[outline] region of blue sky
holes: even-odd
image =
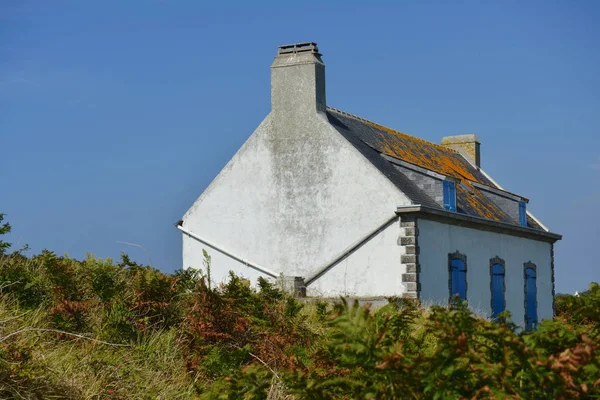
[[[148,261],[143,250],[117,242],[130,242],[146,246],[156,267],[169,272],[181,266],[180,235],[174,225],[270,110],[270,65],[278,45],[303,41],[317,41],[327,67],[327,104],[437,143],[445,135],[476,132],[482,141],[482,167],[508,190],[530,197],[529,209],[553,231],[565,235],[556,247],[557,292],[583,290],[591,280],[600,281],[597,248],[600,243],[600,42],[600,1],[530,1],[260,2],[205,2],[176,0],[102,1],[2,1],[0,5],[0,210],[13,225],[12,242],[30,245],[33,253],[45,248],[81,259],[88,252],[116,259],[123,250],[142,263]]]

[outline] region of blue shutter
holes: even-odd
[[[492,318],[497,318],[499,314],[505,310],[505,296],[504,285],[505,273],[504,266],[500,264],[494,264],[491,268],[491,278],[492,314]]]
[[[451,259],[451,297],[458,295],[461,299],[466,300],[466,270],[464,261],[459,259]]]
[[[444,207],[446,210],[456,212],[456,190],[454,181],[445,180],[443,182],[443,195]]]
[[[521,201],[519,203],[519,221],[520,225],[525,226],[527,226],[526,209],[526,203]]]
[[[444,180],[443,183],[443,197],[444,207],[447,211],[448,210],[450,206],[449,201],[449,188],[448,181]]]
[[[525,324],[526,330],[530,330],[534,329],[537,325],[537,310],[536,275],[536,271],[532,268],[525,268],[525,289],[526,307]]]

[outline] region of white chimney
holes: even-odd
[[[278,53],[271,67],[271,89],[272,111],[277,114],[293,114],[311,112],[324,112],[326,107],[325,92],[325,66],[321,59],[321,55],[318,50],[317,44],[312,42],[279,46]]]

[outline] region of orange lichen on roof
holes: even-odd
[[[507,222],[501,217],[506,215],[496,204],[490,201],[476,188],[468,181],[461,182],[472,192],[470,193],[460,185],[456,185],[457,194],[457,198],[460,198],[459,203],[462,203],[463,207],[467,207],[471,208],[472,213],[480,217],[492,220]]]
[[[461,156],[453,150],[419,138],[405,134],[367,120],[361,120],[371,126],[388,134],[389,135],[381,135],[382,147],[382,152],[386,155],[401,159],[405,161],[447,176],[478,182],[484,184],[488,182],[481,181],[468,170],[467,161],[461,160]]]
[[[472,174],[469,170],[470,164],[453,150],[394,130],[367,120],[362,121],[387,134],[380,136],[381,151],[385,154],[444,175],[460,179],[469,191],[457,184],[457,195],[461,198],[459,202],[466,208],[470,208],[470,214],[497,221],[503,221],[506,215],[496,204],[490,201],[477,189],[470,182],[488,184]]]

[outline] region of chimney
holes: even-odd
[[[466,134],[462,135],[448,136],[442,138],[441,145],[448,148],[456,151],[464,157],[473,165],[480,169],[480,142],[478,138],[475,134]]]
[[[277,55],[271,67],[271,89],[272,111],[276,113],[293,114],[301,114],[312,111],[324,112],[326,107],[325,94],[325,66],[321,59],[321,55],[318,50],[317,44],[312,42],[306,42],[288,45],[279,46]]]

